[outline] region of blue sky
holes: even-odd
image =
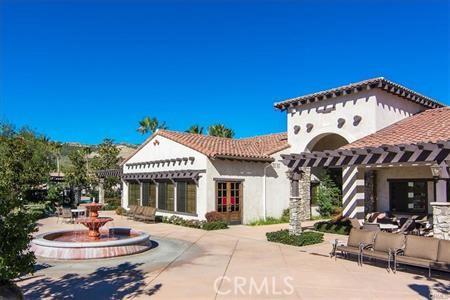
[[[88,1],[84,0],[60,1],[44,1],[2,0],[0,6],[0,118],[18,126],[26,125],[56,140],[96,143],[107,137],[120,141],[139,143],[145,138],[136,132],[138,120],[147,115],[166,121],[171,130],[184,130],[195,122],[206,126],[213,123],[222,123],[234,129],[238,137],[284,131],[286,126],[285,115],[274,110],[272,104],[278,100],[377,76],[383,76],[445,103],[450,103],[449,32],[449,2],[444,0],[352,1],[329,0],[293,1]]]

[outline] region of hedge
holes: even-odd
[[[324,232],[329,233],[345,235],[348,235],[352,227],[351,222],[348,220],[344,220],[342,221],[328,221],[318,222],[314,224],[314,227],[316,231]]]
[[[270,232],[266,233],[267,240],[272,242],[276,242],[296,246],[304,246],[308,245],[317,244],[323,242],[323,233],[315,232],[307,231],[309,232],[304,232],[298,235],[290,235],[288,229],[274,232]]]

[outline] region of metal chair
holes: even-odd
[[[73,223],[73,216],[70,208],[63,208],[62,211],[62,216],[63,222],[68,223],[66,222]]]

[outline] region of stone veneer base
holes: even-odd
[[[139,231],[133,231],[131,232],[140,234],[136,237],[127,239],[101,242],[78,243],[74,242],[58,242],[45,239],[45,236],[56,233],[55,231],[53,232],[45,233],[37,236],[31,243],[31,249],[35,254],[37,256],[50,259],[63,260],[77,260],[96,259],[116,257],[140,253],[149,250],[152,246],[149,234]],[[57,231],[61,233],[65,231]]]

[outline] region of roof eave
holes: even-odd
[[[339,87],[318,92],[299,97],[292,98],[274,103],[274,107],[282,111],[287,110],[288,108],[333,98],[350,94],[358,93],[364,90],[374,89],[378,88],[392,94],[396,95],[409,101],[417,103],[428,108],[435,108],[444,107],[445,105],[433,99],[416,92],[401,85],[381,77]]]
[[[252,161],[259,162],[274,162],[275,160],[274,158],[270,157],[248,157],[242,156],[224,155],[214,155],[214,156],[210,158],[215,159],[234,160]]]

